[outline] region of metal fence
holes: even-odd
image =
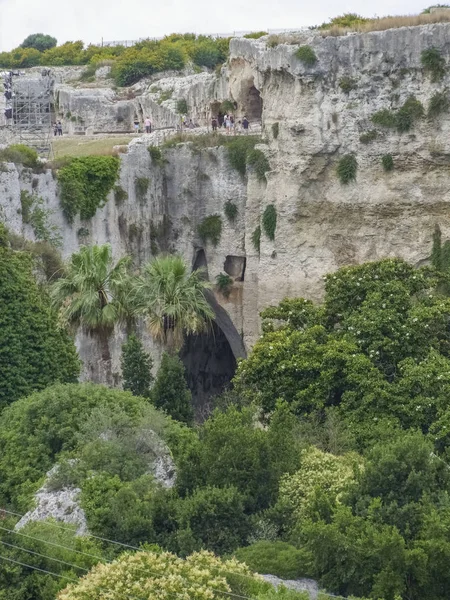
[[[121,46],[130,47],[147,40],[151,40],[158,41],[164,39],[164,36],[160,37],[152,37],[150,36],[145,38],[140,38],[136,40],[121,40],[107,41],[103,40],[95,45],[105,47]],[[248,30],[246,31],[237,31],[226,33],[218,33],[196,34],[199,35],[205,35],[214,38],[243,37],[254,32],[254,30]],[[307,30],[307,27],[298,27],[300,28],[280,29],[264,29],[269,35],[287,33],[297,31]]]

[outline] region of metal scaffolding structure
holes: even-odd
[[[22,77],[20,72],[12,71],[4,75],[4,82],[6,105],[5,114],[7,126],[11,129],[17,142],[35,148],[40,156],[44,158],[50,158],[52,154],[51,138],[52,126],[52,108],[53,86],[49,71],[43,70],[39,78],[31,79],[27,77]]]

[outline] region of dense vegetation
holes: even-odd
[[[269,571],[284,577],[312,576],[332,593],[387,600],[445,600],[450,583],[445,565],[450,555],[448,496],[450,492],[449,458],[450,306],[447,294],[450,283],[448,249],[437,228],[434,238],[433,267],[415,269],[401,260],[391,259],[343,269],[326,277],[324,303],[320,306],[303,299],[287,299],[263,313],[263,334],[248,359],[240,362],[232,390],[216,400],[217,408],[203,424],[193,427],[190,401],[181,364],[173,353],[166,356],[152,386],[149,357],[133,337],[125,348],[127,387],[147,398],[88,384],[56,385],[16,401],[0,415],[0,503],[22,513],[31,506],[32,496],[53,464],[58,464],[47,485],[54,490],[72,484],[82,488],[80,499],[91,533],[129,545],[154,544],[183,558],[203,549],[225,556],[234,553],[257,571]],[[50,600],[61,583],[50,576],[49,588],[42,585],[44,574],[24,574],[16,600],[25,600],[32,589],[36,600]],[[163,487],[154,479],[148,466],[169,450],[177,472],[175,487]],[[99,541],[95,554],[105,557],[120,554],[120,547]],[[22,552],[9,547],[8,555],[26,564]],[[76,598],[77,585],[62,598]],[[8,542],[9,531],[1,532],[0,540]],[[83,585],[98,578],[94,573]],[[9,584],[0,579],[4,591]]]
[[[37,66],[88,65],[94,69],[102,64],[112,64],[112,73],[117,85],[124,86],[132,85],[142,78],[158,72],[171,70],[180,71],[190,62],[199,67],[213,68],[225,61],[228,55],[229,39],[191,34],[172,34],[161,40],[144,40],[131,47],[117,46],[106,47],[91,45],[85,47],[82,41],[67,42],[57,47],[53,37],[36,34],[28,37],[20,47],[8,52],[0,52],[0,67],[9,68],[23,68]]]

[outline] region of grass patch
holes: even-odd
[[[230,200],[229,200],[225,203],[224,207],[224,211],[225,215],[230,222],[234,222],[236,218],[238,213],[238,209],[237,205]]]
[[[253,171],[254,171],[259,181],[263,181],[266,180],[266,173],[270,170],[270,166],[267,158],[262,151],[257,149],[252,150],[248,151],[246,160],[247,162],[247,166]]]
[[[383,155],[381,160],[383,168],[386,172],[392,171],[394,168],[394,163],[393,158],[391,154],[387,154]]]
[[[423,25],[445,22],[450,22],[450,11],[446,10],[442,10],[427,14],[396,16],[390,16],[372,19],[362,19],[355,21],[348,27],[340,25],[334,25],[320,32],[322,36],[344,36],[351,32],[364,33],[374,31],[382,31],[390,29]]]
[[[351,91],[357,89],[357,82],[355,79],[348,76],[343,76],[339,81],[339,86],[343,92],[348,94]]]
[[[305,66],[310,67],[314,65],[318,60],[315,52],[311,46],[305,45],[299,47],[295,53],[296,58],[298,58]]]
[[[21,164],[25,167],[32,168],[36,168],[38,165],[38,153],[34,149],[22,144],[14,144],[0,150],[0,162],[7,162],[17,164]]]
[[[261,232],[261,226],[258,225],[253,232],[251,238],[252,244],[255,249],[259,254],[260,250]]]
[[[257,31],[259,32],[254,32],[247,34],[246,33],[243,37],[247,39],[259,39],[260,37],[268,35],[268,32],[262,31]]]
[[[118,136],[87,138],[83,137],[82,139],[63,136],[52,140],[52,144],[55,158],[89,156],[93,155],[98,156],[107,156],[116,155],[116,151],[113,150],[114,146],[127,145],[134,138],[131,136]]]
[[[173,89],[168,89],[161,92],[159,96],[158,103],[162,103],[164,101],[171,99],[173,95]]]
[[[359,139],[361,143],[366,144],[368,144],[373,141],[378,137],[378,132],[374,129],[373,129],[361,134]]]
[[[272,124],[272,132],[274,139],[277,139],[279,134],[279,123],[277,122]]]
[[[429,72],[431,76],[431,81],[434,82],[440,81],[444,76],[446,72],[446,66],[444,58],[441,55],[439,50],[434,47],[430,48],[422,51],[421,56],[421,63],[425,71]]]
[[[338,177],[342,184],[347,184],[352,181],[356,179],[357,166],[357,162],[356,157],[352,154],[347,154],[342,157],[339,161],[336,169]]]
[[[244,136],[240,137],[237,137],[231,140],[227,145],[227,155],[230,165],[242,175],[245,175],[247,166],[247,158],[250,151],[254,150],[254,146],[259,141],[259,138],[251,136]],[[256,160],[254,157],[252,160]]]
[[[218,290],[225,298],[229,297],[233,283],[232,279],[228,274],[221,273],[216,276],[216,286]]]
[[[427,114],[427,118],[433,119],[443,113],[448,112],[450,106],[450,102],[447,89],[443,91],[435,93],[430,100],[428,107]]]
[[[272,242],[275,238],[275,233],[277,222],[277,214],[275,206],[273,204],[269,204],[266,208],[263,214],[262,221],[263,228],[265,233]]]
[[[205,244],[209,241],[216,247],[220,241],[222,230],[222,220],[220,215],[210,215],[202,220],[198,227],[198,234],[200,238]]]

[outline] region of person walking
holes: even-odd
[[[211,123],[213,132],[217,132],[218,122],[216,118],[217,117],[213,117]]]
[[[58,134],[58,126],[56,122],[55,122],[53,126],[53,130],[55,138]]]
[[[135,133],[139,133],[139,129],[140,125],[139,120],[136,118],[135,117],[134,124],[134,131]]]
[[[151,121],[149,117],[146,117],[144,124],[145,126],[145,130],[147,134],[149,134],[151,133],[152,125]]]
[[[63,134],[62,125],[61,121],[58,121],[57,124],[57,130],[58,136],[62,136]]]
[[[244,115],[242,122],[242,126],[244,133],[244,134],[248,134],[249,126],[249,122],[246,116]]]

